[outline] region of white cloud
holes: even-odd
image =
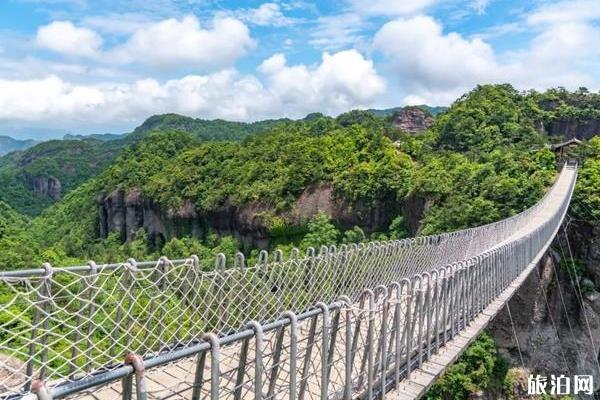
[[[365,59],[356,50],[348,50],[332,54],[324,53],[321,64],[313,68],[302,65],[288,66],[284,55],[277,54],[264,61],[259,68],[270,84],[269,90],[282,104],[302,108],[302,113],[317,110],[332,113],[342,111],[360,105],[367,105],[385,91],[385,83],[377,74],[371,61]]]
[[[271,2],[261,4],[258,8],[236,10],[235,15],[239,18],[249,23],[260,26],[274,26],[279,27],[292,25],[298,22],[296,19],[288,17],[284,15],[279,4]]]
[[[392,62],[395,72],[401,75],[404,80],[419,82],[425,82],[429,85],[442,89],[452,88],[462,84],[467,80],[474,82],[485,80],[491,70],[495,69],[496,63],[492,47],[480,39],[467,39],[456,33],[443,34],[441,25],[431,17],[420,16],[409,19],[401,19],[386,23],[376,34],[374,40],[374,46],[384,54]]]
[[[525,18],[530,25],[544,24],[551,24],[580,21],[579,22],[595,20],[600,18],[600,6],[597,0],[567,0],[545,5],[535,10]]]
[[[188,15],[180,19],[171,18],[155,22],[133,15],[127,15],[112,19],[106,16],[89,18],[82,20],[86,25],[95,27],[105,32],[120,34],[130,34],[125,42],[108,49],[102,49],[103,38],[93,30],[85,27],[76,27],[71,21],[56,21],[38,29],[36,40],[38,46],[63,54],[87,57],[99,62],[111,64],[143,64],[159,68],[199,67],[205,69],[217,69],[231,66],[256,45],[248,28],[241,20],[230,17],[215,17],[210,26],[203,27],[196,16]]]
[[[102,44],[102,38],[94,31],[86,28],[76,27],[71,21],[55,21],[47,25],[43,26],[38,29],[36,37],[36,44],[41,47],[63,54],[73,56],[77,56],[96,57]]]
[[[399,19],[386,23],[374,37],[374,47],[385,55],[396,78],[407,95],[406,101],[428,102],[441,104],[447,103],[479,83],[509,82],[522,89],[535,88],[541,89],[560,85],[568,87],[593,86],[596,81],[589,71],[596,70],[589,65],[598,65],[600,53],[600,31],[595,27],[582,23],[553,24],[538,33],[528,47],[517,52],[503,54],[500,61],[492,46],[480,38],[468,39],[455,32],[444,33],[441,24],[430,17],[419,16],[409,19]]]
[[[415,14],[422,11],[436,2],[438,0],[349,0],[352,8],[361,13],[379,15],[389,15],[393,16]]]
[[[85,17],[81,22],[82,25],[100,32],[121,35],[131,34],[143,28],[147,25],[155,21],[151,20],[147,15],[134,13],[111,13],[107,14],[99,15]]]
[[[316,27],[311,33],[310,43],[316,47],[329,50],[352,46],[363,39],[363,31],[367,24],[359,14],[349,12],[331,16],[322,16],[317,19]]]
[[[55,128],[72,129],[101,127],[118,122],[122,126],[132,126],[153,113],[175,112],[206,118],[221,118],[237,120],[252,120],[281,116],[300,117],[312,111],[321,111],[335,114],[355,107],[372,105],[385,90],[385,83],[375,70],[372,63],[354,50],[323,54],[321,62],[315,66],[299,65],[288,65],[284,55],[277,54],[264,61],[258,70],[265,76],[262,80],[253,75],[243,75],[231,68],[205,75],[191,75],[163,82],[152,79],[145,79],[126,84],[107,83],[92,85],[79,85],[68,82],[56,76],[52,76],[42,79],[20,80],[0,80],[0,122],[36,124]],[[36,93],[33,99],[29,93]]]
[[[109,59],[122,63],[142,63],[161,68],[188,66],[194,66],[208,68],[217,68],[230,66],[240,57],[247,53],[255,44],[246,25],[237,19],[226,17],[215,18],[210,28],[202,28],[198,19],[191,14],[179,20],[173,18],[147,25],[135,31],[126,43],[110,51]]]
[[[484,14],[488,5],[489,5],[490,1],[491,0],[472,0],[472,2],[471,6],[476,13],[479,14]]]

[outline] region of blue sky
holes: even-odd
[[[151,114],[175,112],[196,117],[248,121],[286,116],[296,118],[318,110],[333,115],[353,108],[384,107],[412,104],[446,105],[479,83],[508,82],[520,89],[585,86],[596,92],[600,87],[600,0],[538,0],[523,2],[504,0],[338,0],[310,2],[299,0],[235,1],[225,0],[3,0],[0,11],[0,134],[37,138],[57,136],[68,133],[128,132]]]

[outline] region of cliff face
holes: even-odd
[[[566,139],[574,138],[583,139],[589,139],[596,135],[600,135],[600,119],[591,119],[586,121],[582,121],[573,119],[561,119],[554,121],[545,123],[539,122],[536,126],[539,132],[552,136],[562,136]]]
[[[30,179],[30,187],[32,191],[36,196],[41,197],[48,197],[56,201],[61,198],[62,186],[60,180],[52,176],[48,177],[42,176],[38,176]]]
[[[240,207],[226,204],[216,211],[208,213],[197,212],[193,204],[188,203],[175,212],[167,212],[155,203],[145,198],[138,189],[129,192],[115,191],[105,196],[98,197],[99,219],[98,224],[100,236],[105,237],[112,232],[117,232],[123,240],[130,240],[139,228],[145,228],[152,243],[158,245],[173,237],[190,235],[201,239],[210,231],[223,235],[231,235],[240,240],[244,247],[267,248],[273,237],[269,227],[274,217],[286,221],[289,226],[300,226],[320,211],[327,213],[345,230],[360,225],[366,232],[383,231],[388,227],[393,217],[401,211],[401,206],[394,201],[383,201],[373,206],[359,203],[350,204],[334,195],[333,188],[326,184],[306,188],[287,211],[274,216],[272,206],[268,204],[255,203]],[[404,213],[410,213],[412,220],[419,219],[424,207],[424,202],[415,201],[404,206]]]
[[[419,133],[426,130],[433,125],[434,119],[427,113],[418,107],[406,107],[397,111],[394,115],[392,125],[404,131],[410,133]]]
[[[551,250],[543,259],[509,303],[513,325],[506,307],[502,310],[489,327],[503,355],[509,358],[513,367],[522,367],[519,351],[520,350],[525,368],[533,373],[547,376],[564,374],[568,376],[579,375],[593,375],[596,391],[600,386],[600,371],[597,363],[600,349],[600,294],[593,287],[600,288],[600,227],[593,227],[587,224],[579,225],[570,224],[567,237],[563,232],[556,238]],[[569,254],[569,245],[574,258],[583,261],[574,269],[579,269],[578,274],[594,278],[593,286],[583,278],[577,278],[571,264],[566,258]],[[515,334],[518,340],[519,346],[516,345]]]

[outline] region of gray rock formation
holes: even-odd
[[[579,120],[575,119],[561,119],[544,124],[540,122],[537,124],[536,128],[539,132],[554,136],[562,136],[566,139],[574,138],[583,139],[589,139],[596,135],[600,135],[600,119]]]
[[[600,294],[591,288],[581,286],[583,279],[577,279],[571,266],[567,268],[568,262],[560,262],[569,254],[565,234],[560,234],[552,245],[555,250],[549,251],[508,304],[512,315],[512,323],[506,306],[491,323],[489,328],[502,354],[510,359],[512,366],[521,367],[521,354],[525,368],[533,372],[548,376],[564,374],[571,377],[576,374],[585,375],[593,375],[596,390],[600,388],[600,370],[598,364],[598,359],[600,348]],[[584,275],[595,276],[595,286],[599,287],[599,277],[600,253],[596,250],[598,236],[588,236],[586,241],[579,240],[583,232],[591,233],[597,230],[586,226],[571,225],[568,233],[569,241],[574,258],[584,261]]]
[[[55,201],[61,199],[62,185],[60,180],[52,176],[48,177],[41,176],[30,179],[30,185],[31,189],[36,196],[41,197],[48,197]]]
[[[394,113],[392,125],[404,131],[410,133],[419,133],[431,127],[434,121],[432,116],[418,107],[405,107]]]
[[[402,208],[405,213],[413,215],[418,220],[424,208],[424,202],[415,200],[401,207],[393,200],[380,202],[374,206],[360,203],[350,204],[344,200],[336,197],[330,185],[323,184],[305,189],[288,211],[274,215],[274,208],[271,204],[253,203],[240,208],[226,204],[216,211],[208,213],[199,213],[191,203],[185,203],[179,210],[171,211],[164,210],[158,205],[146,199],[138,189],[127,193],[117,190],[107,195],[98,197],[99,217],[98,225],[100,237],[105,237],[112,232],[118,232],[122,240],[131,240],[139,228],[145,228],[152,243],[159,244],[175,236],[179,237],[189,235],[202,239],[210,231],[223,235],[233,235],[246,247],[267,248],[273,236],[269,228],[269,221],[274,217],[282,219],[294,227],[302,225],[319,212],[328,213],[344,230],[360,225],[366,232],[383,231],[388,227],[392,219]]]

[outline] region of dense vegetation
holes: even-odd
[[[31,216],[38,215],[46,208],[56,202],[57,198],[46,193],[36,192],[36,184],[47,178],[53,177],[60,185],[60,195],[65,194],[96,175],[114,160],[126,146],[134,144],[153,132],[185,132],[201,141],[224,140],[239,140],[290,120],[270,120],[253,123],[232,122],[220,120],[203,120],[190,118],[175,114],[153,115],[130,134],[122,135],[105,134],[87,135],[65,135],[64,140],[51,140],[34,145],[34,141],[16,141],[9,137],[0,137],[0,154],[10,153],[0,158],[0,199],[22,213]]]
[[[221,120],[210,120],[196,119],[175,114],[164,114],[150,117],[141,125],[134,130],[126,139],[128,141],[135,141],[144,136],[149,132],[160,131],[178,131],[187,132],[198,139],[207,141],[216,140],[241,140],[252,134],[260,133],[282,123],[289,122],[289,119],[267,120],[250,123],[236,122]]]
[[[22,152],[14,153],[5,156],[0,159],[0,200],[6,202],[21,213],[29,215],[35,215],[45,208],[54,203],[56,199],[46,193],[36,193],[36,185],[44,185],[44,181],[52,177],[60,182],[60,193],[67,193],[95,175],[113,160],[118,151],[119,146],[111,142],[105,143],[95,140],[53,140],[41,143]]]
[[[216,235],[210,228],[205,236],[174,235],[159,243],[150,239],[150,232],[140,230],[127,242],[117,231],[100,238],[98,226],[98,200],[116,191],[138,191],[145,200],[157,206],[165,216],[179,215],[191,207],[198,218],[228,208],[254,207],[260,211],[260,224],[274,239],[270,245],[287,251],[292,246],[304,247],[409,236],[406,220],[416,217],[397,207],[382,231],[370,231],[363,226],[346,226],[322,212],[300,223],[290,217],[298,198],[308,189],[322,185],[332,188],[336,205],[354,210],[421,199],[428,204],[420,218],[419,234],[437,233],[491,222],[521,211],[539,199],[556,173],[555,155],[545,146],[549,139],[536,131],[537,125],[573,115],[584,119],[597,118],[598,95],[581,90],[572,94],[560,89],[543,92],[519,93],[508,85],[485,85],[465,95],[437,117],[434,126],[424,134],[410,135],[390,127],[388,115],[356,110],[333,118],[316,113],[300,121],[276,120],[249,124],[191,119],[170,114],[153,117],[126,138],[112,141],[87,140],[51,142],[24,152],[0,158],[0,184],[5,185],[0,204],[0,244],[3,248],[2,269],[26,268],[44,261],[62,265],[93,259],[105,261],[151,258],[164,254],[171,258],[197,254],[206,261],[219,252],[230,254],[242,248],[252,260],[258,249],[244,248],[233,237]],[[467,393],[488,388],[501,390],[506,368],[488,337],[483,336],[428,394],[430,399],[463,398]],[[576,196],[580,215],[599,217],[600,140],[596,137],[580,151],[587,159],[581,171]],[[60,176],[65,194],[62,200],[48,208],[50,201],[33,199],[27,189],[28,176]],[[10,207],[28,215],[41,214],[29,221]]]

